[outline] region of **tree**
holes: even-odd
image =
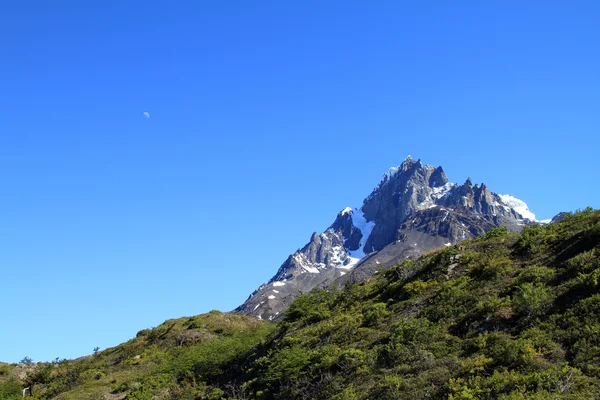
[[[24,357],[20,362],[20,364],[30,365],[33,364],[33,360],[29,357],[25,356],[27,357]]]

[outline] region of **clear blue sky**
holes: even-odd
[[[242,303],[253,289],[273,275],[286,256],[305,244],[313,231],[323,231],[344,206],[358,206],[389,167],[401,163],[408,153],[428,164],[442,165],[453,182],[463,183],[467,176],[499,193],[509,193],[526,201],[539,219],[586,206],[600,207],[598,155],[600,118],[600,8],[596,1],[557,2],[411,2],[285,1],[221,2],[211,1],[167,2],[56,2],[3,1],[0,26],[0,360],[14,362],[27,355],[37,361],[81,356],[134,337],[138,330],[160,324],[165,319],[202,313],[212,309],[229,310]]]

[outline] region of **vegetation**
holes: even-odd
[[[522,234],[509,234],[506,229],[495,229],[478,239],[428,254],[414,261],[407,261],[362,284],[353,285],[336,292],[314,292],[297,300],[263,349],[266,355],[259,357],[250,369],[247,385],[257,399],[364,399],[368,398],[389,399],[590,399],[599,397],[600,379],[600,212],[588,209],[566,217],[562,223],[545,226],[534,225],[525,228]]]
[[[240,316],[213,312],[202,316],[168,321],[155,329],[140,331],[134,340],[83,359],[31,366],[26,378],[20,380],[10,373],[16,366],[0,367],[0,398],[12,399],[23,384],[34,383],[34,398],[81,399],[348,399],[600,399],[600,211],[589,209],[565,217],[561,223],[527,226],[520,235],[501,229],[494,230],[480,238],[427,254],[419,259],[404,262],[363,282],[328,291],[317,290],[297,298],[277,326]]]
[[[203,315],[166,321],[158,327],[139,331],[135,338],[116,347],[101,351],[96,351],[94,355],[74,360],[56,360],[50,363],[5,365],[7,378],[3,381],[0,371],[0,400],[21,398],[21,388],[32,386],[32,399],[92,400],[101,399],[132,399],[139,400],[156,399],[220,399],[224,392],[221,386],[233,394],[237,389],[235,379],[224,379],[233,375],[231,371],[240,369],[240,365],[263,338],[275,329],[271,323],[256,320],[240,315],[226,314],[216,311]],[[17,375],[17,369],[21,370],[21,380]]]

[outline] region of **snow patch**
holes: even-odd
[[[277,290],[273,290],[274,293],[278,294],[281,293]]]
[[[450,191],[455,185],[455,184],[451,182],[447,182],[447,183],[441,186],[433,188],[431,197],[435,199],[439,199],[447,195]]]
[[[341,246],[333,246],[332,248],[332,252],[330,256],[330,262],[337,266],[341,265],[345,259],[346,258],[346,254],[345,249]]]
[[[510,195],[506,194],[507,195],[499,195],[503,203],[507,206],[513,209],[516,213],[520,214],[524,218],[533,221],[537,221],[535,215],[529,209],[526,203],[521,200]]]
[[[302,268],[306,271],[310,273],[313,273],[318,274],[319,272],[319,270],[317,268],[306,265],[301,265]]]
[[[360,260],[360,258],[357,258],[349,256],[346,259],[350,261],[346,264],[341,264],[337,267],[339,268],[344,269],[350,269],[354,267]]]
[[[552,220],[553,219],[545,219],[538,221],[542,224],[550,224]]]
[[[417,210],[423,210],[427,209],[434,208],[437,206],[434,202],[429,199],[422,201],[417,207]]]
[[[317,275],[320,271],[312,265],[311,264],[303,253],[297,253],[293,255],[293,257],[294,261],[303,269],[307,272],[312,273],[317,273]]]
[[[450,242],[447,243],[445,243],[444,246],[449,247],[453,244]]]
[[[355,208],[350,210],[346,209],[343,211],[350,214],[352,222],[354,228],[359,230],[362,234],[359,244],[358,249],[354,250],[348,250],[341,246],[333,246],[331,255],[330,256],[330,262],[338,267],[338,268],[349,269],[353,268],[361,259],[365,257],[364,247],[375,225],[375,222],[366,220],[366,218],[361,210]]]
[[[341,211],[341,215],[345,215],[349,213],[352,213],[352,209],[351,207],[347,207],[345,208]]]
[[[277,298],[273,295],[269,295],[268,298],[270,300]]]
[[[356,209],[351,213],[352,221],[354,227],[361,231],[362,236],[357,250],[349,250],[348,252],[351,258],[356,258],[360,259],[365,256],[364,247],[369,236],[370,236],[375,224],[373,221],[369,222],[366,219],[363,212],[360,210]]]
[[[440,199],[447,195],[456,185],[452,182],[448,182],[441,186],[433,188],[427,198],[420,203],[417,207],[417,210],[423,210],[436,207],[437,206],[435,202]]]
[[[284,286],[287,283],[283,282],[275,282],[274,281],[273,286],[278,287]]]
[[[399,172],[400,168],[398,167],[391,167],[387,172],[383,174],[378,186],[380,186],[389,180],[395,175]]]

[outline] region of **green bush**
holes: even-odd
[[[540,315],[550,306],[551,294],[548,288],[540,284],[527,282],[520,285],[517,289],[513,297],[513,309],[524,316],[525,319],[527,320]]]
[[[21,399],[21,391],[22,387],[16,380],[12,379],[0,384],[0,399],[5,400],[14,400]]]
[[[380,302],[374,304],[370,306],[365,310],[364,315],[363,321],[365,326],[369,326],[372,327],[376,326],[383,321],[384,318],[390,314],[386,309],[386,304]]]
[[[484,241],[500,237],[505,237],[507,236],[509,232],[507,227],[497,227],[499,228],[494,228],[490,230],[489,231],[478,238],[477,237],[477,241]]]

